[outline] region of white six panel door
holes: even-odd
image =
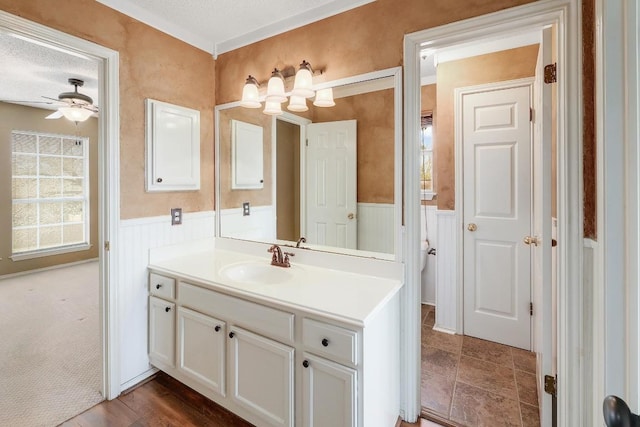
[[[357,169],[356,158],[357,130],[356,119],[332,122],[311,124],[307,126],[308,145],[306,151],[307,184],[306,195],[306,242],[344,248],[357,249]]]
[[[529,350],[531,346],[531,321],[529,311],[531,282],[530,247],[523,243],[523,238],[531,233],[531,163],[530,84],[523,84],[515,87],[494,89],[462,94],[462,109],[464,228],[464,334]]]

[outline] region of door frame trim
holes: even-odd
[[[559,426],[583,425],[585,403],[582,397],[583,371],[583,324],[582,255],[583,237],[582,128],[582,100],[581,95],[582,73],[580,6],[578,0],[541,0],[489,14],[405,35],[404,42],[404,132],[405,138],[404,155],[405,257],[405,285],[401,291],[402,316],[401,321],[401,414],[406,421],[415,421],[420,413],[420,315],[419,177],[418,152],[419,138],[420,88],[419,57],[421,48],[426,44],[435,48],[453,45],[477,38],[515,32],[525,27],[538,27],[556,23],[558,31],[558,96],[559,140],[558,163],[560,172],[558,176],[558,219],[561,226],[558,230],[558,390]]]
[[[119,223],[119,207],[120,201],[119,178],[119,56],[118,52],[94,43],[46,26],[5,12],[0,10],[0,28],[14,34],[19,34],[65,50],[72,51],[99,60],[99,95],[101,115],[98,125],[99,142],[98,181],[99,192],[98,196],[99,212],[98,218],[100,279],[99,300],[102,361],[102,395],[109,400],[116,398],[120,393],[120,366],[119,329],[117,299],[117,283],[118,271],[117,246]],[[110,250],[105,250],[105,242],[109,242]]]
[[[463,95],[489,91],[490,90],[507,89],[521,87],[527,87],[529,91],[531,104],[533,100],[533,93],[534,77],[524,78],[456,88],[454,90],[454,142],[455,186],[455,209],[457,220],[460,226],[456,228],[456,268],[457,272],[455,285],[457,290],[456,306],[456,334],[464,334],[464,228],[464,194],[463,169],[464,165],[463,158],[464,154],[462,138],[463,134],[462,111],[463,106],[461,99]],[[532,127],[530,121],[530,148],[533,148]],[[531,344],[533,323],[531,319],[530,324],[530,346]],[[533,166],[531,169],[530,184],[533,184],[532,176],[534,171]],[[533,204],[531,204],[531,220],[533,217]],[[530,295],[532,289],[530,284]]]

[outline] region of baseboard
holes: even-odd
[[[436,331],[445,333],[453,335],[457,334],[456,333],[456,331],[448,328],[444,328],[436,325],[431,328]]]
[[[425,419],[439,424],[445,427],[464,427],[452,421],[444,418],[441,415],[431,411],[423,407],[421,411],[420,417]]]
[[[125,382],[125,383],[121,384],[120,389],[124,391],[120,394],[124,394],[129,391],[145,383],[151,377],[157,374],[160,371],[156,368],[152,367],[150,369]]]
[[[100,258],[91,258],[87,259],[68,263],[61,264],[35,269],[12,273],[4,275],[0,275],[0,279],[5,279],[17,277],[30,274],[42,272],[64,268],[82,264],[92,262],[97,262]]]
[[[157,371],[145,379],[126,389],[121,392],[121,395],[125,395],[150,382],[156,379],[160,371]]]

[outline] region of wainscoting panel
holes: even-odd
[[[119,268],[119,276],[117,281],[119,334],[120,342],[120,383],[130,385],[131,380],[150,370],[147,354],[147,312],[148,308],[147,267],[149,260],[149,249],[162,246],[213,237],[215,228],[215,211],[184,213],[182,225],[172,226],[170,215],[120,221],[118,254]]]
[[[250,208],[250,215],[244,216],[241,208],[225,209],[220,211],[221,219],[221,236],[247,240],[272,241],[276,240],[276,228],[274,207],[270,205],[268,206],[256,206]]]
[[[436,270],[436,290],[435,294],[436,302],[436,311],[435,328],[444,331],[455,333],[459,326],[457,321],[458,317],[457,306],[458,297],[457,286],[458,261],[457,250],[457,239],[456,228],[458,224],[457,216],[455,211],[438,210],[436,214],[437,218],[437,230],[436,239],[437,243]]]
[[[357,245],[359,250],[387,253],[394,253],[394,204],[364,203],[357,203],[358,210],[357,217],[358,221],[357,238]]]
[[[436,302],[436,275],[438,250],[437,237],[437,206],[420,206],[421,228],[421,241],[427,240],[429,244],[429,248],[436,248],[436,255],[428,255],[425,267],[421,274],[421,302],[434,305]],[[426,215],[426,227],[423,221]]]

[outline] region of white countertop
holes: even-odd
[[[400,280],[358,274],[301,264],[297,264],[293,258],[289,269],[270,265],[270,255],[266,253],[264,257],[253,256],[238,252],[218,249],[209,249],[182,256],[152,261],[149,266],[152,271],[179,276],[210,288],[238,296],[248,296],[283,306],[302,310],[359,326],[366,326],[368,320],[390,299],[398,292],[402,285]],[[248,263],[263,264],[269,268],[286,270],[285,276],[290,276],[282,282],[271,284],[235,281],[226,276],[223,270],[239,263]]]

